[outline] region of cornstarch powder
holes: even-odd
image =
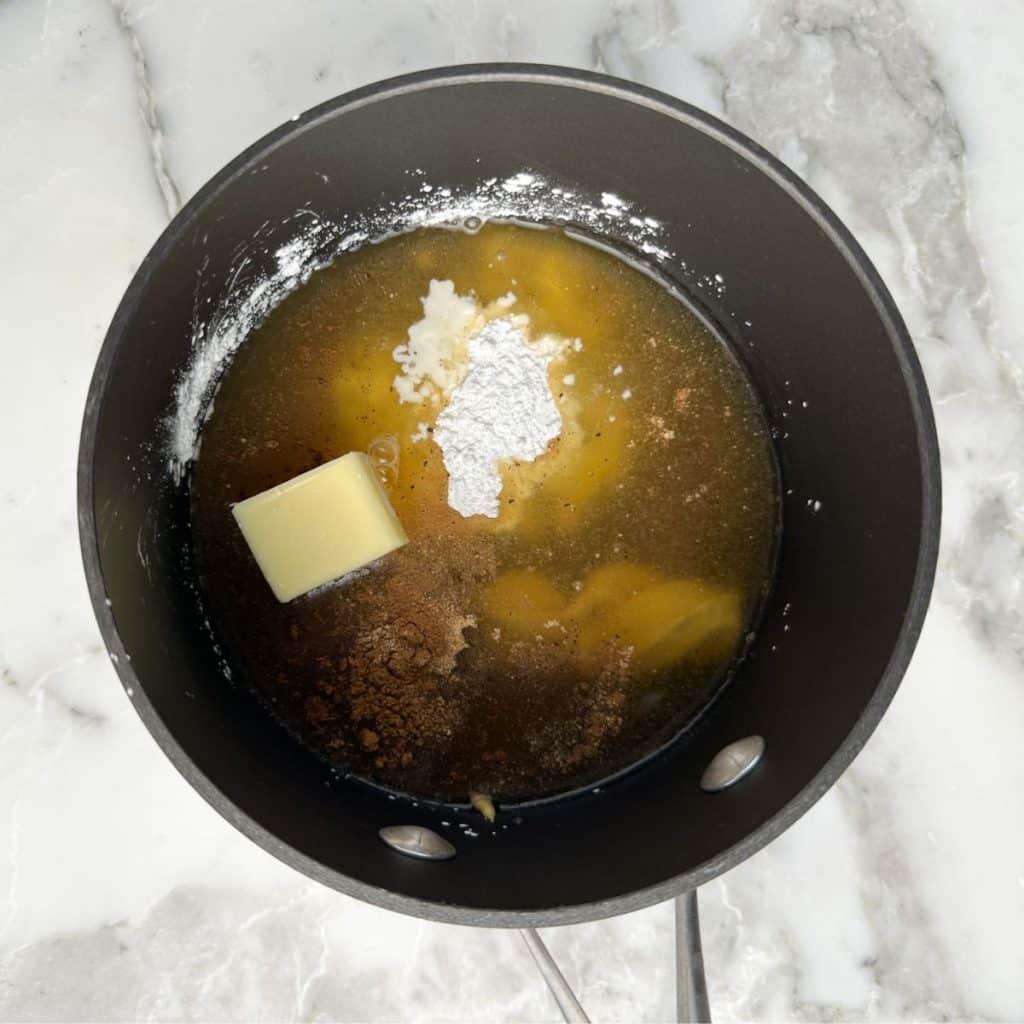
[[[562,421],[549,387],[547,368],[558,347],[541,342],[531,345],[512,317],[491,320],[469,339],[468,369],[438,418],[433,437],[442,450],[444,463],[449,475],[448,504],[463,516],[482,515],[493,518],[498,516],[502,480],[499,465],[506,460],[532,461],[543,454],[562,429]]]

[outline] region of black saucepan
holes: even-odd
[[[147,256],[117,310],[98,360],[85,411],[79,466],[80,539],[95,613],[118,671],[147,727],[180,771],[218,811],[261,846],[311,877],[359,898],[398,911],[451,922],[496,926],[570,923],[634,910],[691,889],[747,858],[807,810],[849,764],[881,718],[905,669],[925,614],[936,560],[940,485],[936,438],[925,386],[908,334],[884,285],[853,238],[815,195],[763,149],[713,118],[667,96],[601,76],[531,65],[491,65],[438,70],[384,82],[330,101],[266,136],[218,173],[178,214]],[[189,551],[187,482],[176,484],[166,470],[164,430],[177,378],[189,359],[197,275],[208,293],[225,287],[234,251],[254,235],[285,240],[296,208],[306,203],[339,220],[408,193],[410,167],[457,188],[517,173],[527,166],[588,191],[626,194],[665,225],[665,245],[679,257],[662,268],[684,292],[693,292],[694,270],[722,274],[728,289],[701,293],[700,306],[740,352],[774,428],[784,490],[782,535],[777,579],[751,652],[710,709],[666,750],[599,791],[518,809],[497,837],[483,841],[448,828],[456,856],[437,862],[413,859],[384,846],[377,833],[384,826],[479,822],[473,811],[444,811],[394,798],[358,782],[330,781],[323,766],[264,714],[244,687],[226,681],[215,639],[204,624]],[[748,735],[764,737],[766,750],[757,768],[725,792],[705,793],[700,778],[719,749]],[[673,517],[673,507],[651,509],[651,515]]]

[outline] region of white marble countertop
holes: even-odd
[[[178,205],[241,148],[294,113],[365,82],[418,68],[469,61],[530,60],[586,67],[637,80],[704,106],[767,145],[826,197],[877,262],[912,330],[934,397],[945,470],[944,531],[937,588],[920,646],[901,691],[876,735],[833,791],[787,834],[700,893],[713,1009],[719,1020],[1021,1019],[1024,1014],[1024,293],[1024,8],[1018,0],[741,0],[715,5],[702,0],[342,0],[287,4],[150,0],[7,0],[0,9],[0,381],[0,1020],[557,1020],[557,1012],[516,934],[431,925],[368,907],[307,881],[238,835],[185,784],[142,727],[107,662],[85,593],[76,532],[74,469],[80,417],[89,374],[107,324],[134,269]],[[672,1015],[671,912],[665,905],[616,920],[548,932],[546,937],[594,1020],[668,1020]]]

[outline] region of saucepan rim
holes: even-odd
[[[592,920],[640,909],[705,883],[752,855],[801,817],[834,783],[859,752],[883,716],[905,672],[923,623],[934,579],[939,539],[941,495],[939,452],[934,420],[922,370],[903,320],[885,284],[856,240],[824,201],[782,163],[754,141],[702,110],[659,91],[601,74],[542,64],[494,63],[435,68],[386,79],[328,100],[263,136],[227,164],[189,200],[160,235],[130,283],[111,322],[96,363],[85,406],[78,459],[78,518],[82,556],[92,605],[107,649],[142,721],[174,766],[209,804],[240,831],[283,862],[314,879],[351,896],[397,912],[450,923],[493,926],[547,926]],[[529,911],[496,911],[426,901],[363,883],[303,854],[264,828],[227,797],[195,764],[165,725],[149,700],[121,641],[107,597],[96,528],[93,473],[100,408],[113,360],[142,295],[173,246],[185,235],[207,205],[258,153],[263,157],[322,118],[396,96],[445,86],[503,82],[544,84],[587,91],[634,103],[693,127],[734,151],[791,196],[812,218],[857,274],[887,333],[900,366],[912,410],[921,471],[921,533],[914,581],[897,641],[877,687],[852,730],[807,786],[762,825],[696,868],[653,885],[601,901]]]

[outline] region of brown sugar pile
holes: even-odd
[[[414,541],[390,557],[379,574],[359,585],[353,597],[359,625],[338,665],[337,676],[326,684],[328,700],[306,710],[312,719],[321,711],[318,727],[325,739],[340,734],[335,724],[337,713],[347,714],[350,728],[339,731],[356,737],[359,749],[353,753],[378,768],[392,771],[408,767],[425,747],[433,756],[444,749],[458,729],[464,713],[455,671],[458,654],[467,647],[466,631],[477,625],[474,615],[465,613],[480,585],[494,575],[495,563],[491,538],[467,538],[454,545],[446,538]]]
[[[492,534],[470,534],[457,538],[417,539],[390,556],[376,572],[338,592],[346,606],[336,608],[345,641],[333,657],[324,659],[315,691],[304,699],[304,718],[334,762],[404,789],[424,773],[454,798],[486,784],[487,791],[528,792],[538,778],[573,777],[599,755],[622,728],[633,675],[628,652],[609,650],[607,659],[581,679],[571,637],[540,645],[525,639],[491,643],[491,623],[476,618],[481,590],[496,576],[498,544]]]

